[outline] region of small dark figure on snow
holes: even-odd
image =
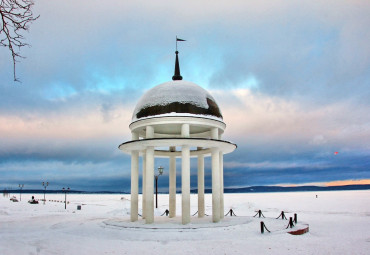
[[[31,204],[38,204],[38,203],[37,199],[36,201],[33,195],[31,199],[32,200],[27,201]]]

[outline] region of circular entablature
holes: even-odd
[[[151,138],[147,139],[134,140],[123,143],[117,147],[121,150],[126,153],[131,153],[131,151],[142,151],[149,147],[172,147],[183,146],[209,148],[216,148],[223,152],[224,155],[230,153],[236,149],[237,145],[228,141],[212,139],[200,138]]]
[[[181,126],[184,124],[189,124],[190,128],[190,136],[204,136],[204,132],[209,132],[211,128],[218,128],[221,135],[226,127],[225,123],[219,120],[210,119],[198,117],[191,117],[169,116],[165,116],[163,117],[156,117],[148,118],[136,121],[130,124],[130,128],[132,132],[136,132],[144,136],[146,127],[150,126],[154,127],[155,133],[156,135],[165,137],[168,136],[173,137],[181,135]]]

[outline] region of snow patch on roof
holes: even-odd
[[[140,99],[135,108],[132,119],[133,121],[137,120],[136,115],[143,109],[154,106],[165,106],[175,102],[181,103],[183,104],[188,103],[204,109],[208,109],[209,107],[207,102],[207,98],[215,102],[214,98],[204,89],[196,84],[188,81],[181,80],[172,81],[166,82],[156,86],[145,93]],[[182,112],[181,116],[185,116]]]

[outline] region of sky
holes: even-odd
[[[17,189],[19,184],[24,184],[26,189],[42,189],[42,182],[50,182],[48,189],[60,189],[65,186],[75,190],[96,191],[130,191],[130,156],[122,153],[117,146],[131,138],[129,126],[134,108],[140,97],[149,89],[172,78],[174,67],[175,36],[187,40],[178,44],[181,72],[184,79],[195,83],[208,90],[218,103],[227,126],[223,138],[238,144],[237,150],[224,157],[224,187],[239,187],[263,185],[284,185],[370,183],[370,15],[370,1],[318,0],[244,1],[162,0],[157,1],[97,0],[37,0],[33,12],[41,17],[30,26],[30,31],[24,35],[31,47],[21,48],[21,54],[26,57],[16,65],[19,82],[13,82],[13,67],[10,52],[3,46],[0,51],[0,188]],[[156,159],[155,166],[164,165],[164,175],[159,178],[159,188],[164,191],[168,188],[168,160]],[[196,188],[196,158],[191,163],[191,187]],[[210,159],[206,159],[206,187],[211,186]],[[178,177],[177,188],[181,187],[180,168],[182,162],[178,159]]]

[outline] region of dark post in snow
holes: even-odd
[[[44,188],[44,205],[46,201],[45,198],[46,189],[49,183],[47,182],[45,183],[44,181],[42,184]]]
[[[294,225],[293,222],[293,218],[291,217],[290,216],[289,222],[289,226],[291,229]]]
[[[20,202],[21,200],[21,196],[22,190],[24,186],[24,184],[19,184],[20,192]]]
[[[283,219],[281,220],[287,219],[283,210],[280,215],[275,219],[277,219],[281,217]]]
[[[159,167],[158,168],[158,175],[155,175],[156,192],[156,208],[158,208],[158,177],[163,174],[163,169],[165,169],[161,166]]]
[[[65,210],[66,208],[67,201],[66,196],[67,192],[71,190],[70,189],[69,186],[66,190],[64,187],[62,189],[65,194]]]
[[[265,229],[266,229],[266,231],[270,233],[270,232],[267,228],[263,221],[261,221],[260,224],[261,230],[261,234],[263,234]]]
[[[297,223],[297,214],[295,212],[294,217],[294,222]]]
[[[262,220],[260,223],[261,232],[263,235],[264,231],[264,223]]]

